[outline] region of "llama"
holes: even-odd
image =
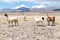
[[[51,21],[52,23],[53,24],[50,24],[54,26],[55,24],[55,16],[49,16],[46,12],[47,16],[47,21],[49,26]]]
[[[17,17],[9,17],[8,14],[4,14],[4,15],[7,19],[9,25],[10,23],[12,26],[13,22],[15,22],[15,25],[18,25],[18,21]]]
[[[43,25],[44,17],[41,17],[41,18],[37,16],[34,17],[34,18],[36,22],[37,23],[41,22],[42,26]]]
[[[23,10],[22,14],[25,22],[26,20],[27,22],[26,17],[26,15]]]
[[[24,21],[28,21],[26,19],[26,14],[24,14]]]
[[[54,24],[55,26],[55,16],[51,17],[47,17],[48,24],[49,26],[51,21],[53,26]]]

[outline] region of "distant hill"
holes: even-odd
[[[21,7],[16,10],[20,10],[22,12],[29,12],[30,10],[30,9],[25,7]]]
[[[21,7],[17,9],[13,9],[5,8],[1,10],[0,11],[1,12],[29,12],[30,10],[30,9],[25,7]]]
[[[52,7],[40,8],[31,8],[23,7],[19,7],[21,8],[13,9],[5,8],[1,10],[0,11],[1,12],[44,12],[47,11],[45,12],[54,11],[60,11],[60,7]]]
[[[60,11],[60,9],[55,9],[52,11]]]
[[[0,11],[1,12],[18,12],[18,10],[14,9],[5,8],[1,10]]]
[[[56,9],[59,9],[60,7],[55,7],[51,6],[51,7],[39,8],[31,8],[31,11],[38,12],[48,12],[52,11]]]

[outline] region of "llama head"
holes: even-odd
[[[8,14],[4,14],[4,16],[8,17]]]
[[[42,17],[42,20],[44,20],[44,17]]]

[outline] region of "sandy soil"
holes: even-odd
[[[56,12],[53,13],[52,11],[52,13],[48,15],[51,16],[55,16],[56,18],[56,25],[54,26],[48,26],[47,23],[46,17],[47,18],[46,14],[43,14],[39,13],[41,14],[37,13],[34,12],[33,14],[31,13],[27,14],[26,12],[27,16],[26,17],[27,22],[26,20],[25,22],[23,17],[24,17],[21,13],[19,16],[19,13],[15,14],[11,14],[10,12],[9,16],[15,16],[16,17],[17,16],[19,21],[19,25],[15,26],[9,26],[7,23],[6,16],[5,18],[3,14],[0,15],[0,40],[60,40],[60,18],[59,14],[60,16],[59,12],[54,13]],[[37,25],[34,19],[35,15],[37,15],[41,17],[44,16],[45,20],[44,21],[44,26],[37,26]]]

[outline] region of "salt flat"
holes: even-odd
[[[29,14],[25,13],[27,14],[26,19],[28,21],[24,21],[23,15],[19,14],[21,15],[15,14],[9,14],[9,16],[15,16],[16,17],[17,16],[18,17],[19,25],[15,26],[9,26],[7,23],[6,16],[5,18],[3,14],[1,15],[0,16],[0,40],[60,40],[60,18],[59,14],[60,16],[59,12],[56,12],[55,14],[53,13],[49,14],[49,16],[55,16],[56,18],[56,22],[55,26],[48,26],[47,23],[47,19],[45,18],[47,18],[46,14],[43,14],[39,13],[41,14],[37,13],[34,12],[33,14]],[[34,19],[35,15],[40,16],[40,17],[44,16],[45,20],[44,22],[44,26],[37,26],[37,25]],[[56,13],[57,13],[58,14],[56,14]]]

